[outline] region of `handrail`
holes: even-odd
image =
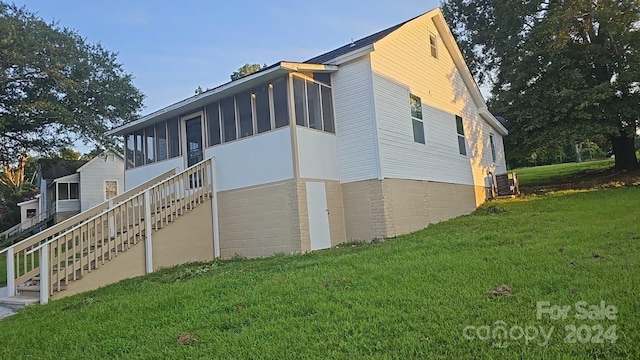
[[[119,204],[132,200],[142,195],[150,189],[158,186],[166,182],[168,182],[180,176],[189,171],[189,170],[207,162],[211,159],[206,159],[193,165],[187,169],[181,172],[163,180],[159,182],[151,187],[145,189],[129,197],[125,200],[119,202]],[[26,252],[27,256],[37,251],[45,246],[50,244],[59,238],[68,234],[76,230],[84,225],[84,223],[76,225],[62,233],[55,236],[51,239]],[[85,221],[85,222],[89,222],[98,218],[104,214],[100,213]]]
[[[39,275],[40,287],[40,303],[46,303],[51,296],[69,283],[83,277],[84,272],[91,272],[141,241],[145,241],[145,268],[147,272],[153,272],[152,242],[152,232],[161,228],[193,209],[214,193],[213,159],[206,159],[145,189],[127,197],[116,205],[83,221],[28,249],[22,250],[23,258],[35,259],[37,251],[39,256],[39,267],[32,263],[29,271],[13,280],[13,286],[33,279]]]
[[[86,219],[87,214],[97,213],[98,214],[111,207],[111,204],[117,205],[119,203],[123,202],[122,197],[127,196],[133,191],[140,191],[140,189],[148,187],[153,184],[162,182],[169,176],[175,176],[176,170],[172,169],[122,194],[95,206],[85,211],[71,217],[57,224],[22,241],[12,245],[4,249],[0,250],[0,254],[7,252],[9,248],[16,248],[37,237],[46,238],[50,236],[55,236],[65,226],[75,226],[89,220]],[[84,219],[80,220],[79,219],[84,217]]]

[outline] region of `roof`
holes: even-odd
[[[75,173],[77,169],[78,169],[88,162],[84,160],[68,160],[56,159],[42,158],[37,161],[39,162],[42,179],[47,180],[52,180]]]
[[[250,75],[217,87],[181,101],[109,131],[107,135],[123,135],[167,119],[198,109],[231,93],[246,90],[262,81],[273,79],[293,71],[333,72],[339,69],[331,62],[349,61],[345,58],[351,55],[374,51],[374,44],[400,28],[404,25],[421,17],[428,16],[433,19],[437,29],[443,37],[443,41],[453,60],[479,111],[480,116],[493,126],[503,135],[507,135],[508,131],[489,111],[477,85],[471,74],[453,35],[443,16],[442,12],[438,7],[418,16],[338,48],[310,59],[302,63],[288,62],[279,62]]]
[[[335,59],[336,58],[354,51],[371,45],[385,37],[405,24],[415,19],[413,18],[378,32],[348,44],[305,61],[305,63],[325,63]]]

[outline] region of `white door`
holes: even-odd
[[[325,186],[325,182],[306,182],[308,212],[311,250],[325,249],[331,247],[329,222]]]

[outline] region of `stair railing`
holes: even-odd
[[[141,241],[145,242],[145,268],[147,273],[153,272],[152,251],[152,232],[161,228],[193,209],[208,198],[214,196],[213,179],[213,160],[208,159],[139,192],[116,205],[104,211],[27,251],[28,255],[39,253],[40,268],[48,271],[37,271],[40,278],[40,304],[48,302],[49,297],[72,281],[78,280],[85,273],[97,269],[111,259]]]
[[[135,194],[159,182],[172,176],[176,173],[175,168],[155,178],[140,185],[120,195],[72,217],[27,238],[0,251],[0,254],[6,253],[7,278],[7,286],[8,296],[16,296],[16,286],[21,284],[33,278],[39,274],[39,255],[33,249],[73,227],[83,223],[89,219],[105,211],[116,204],[129,198],[131,194]]]

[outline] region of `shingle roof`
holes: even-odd
[[[371,45],[385,37],[405,24],[420,16],[418,16],[381,31],[358,40],[349,44],[307,60],[305,63],[312,63],[321,64],[332,60],[338,57],[367,46]]]
[[[37,160],[40,166],[42,178],[46,180],[52,180],[75,173],[77,169],[84,165],[88,161],[82,160],[68,160],[54,159],[45,158]]]

